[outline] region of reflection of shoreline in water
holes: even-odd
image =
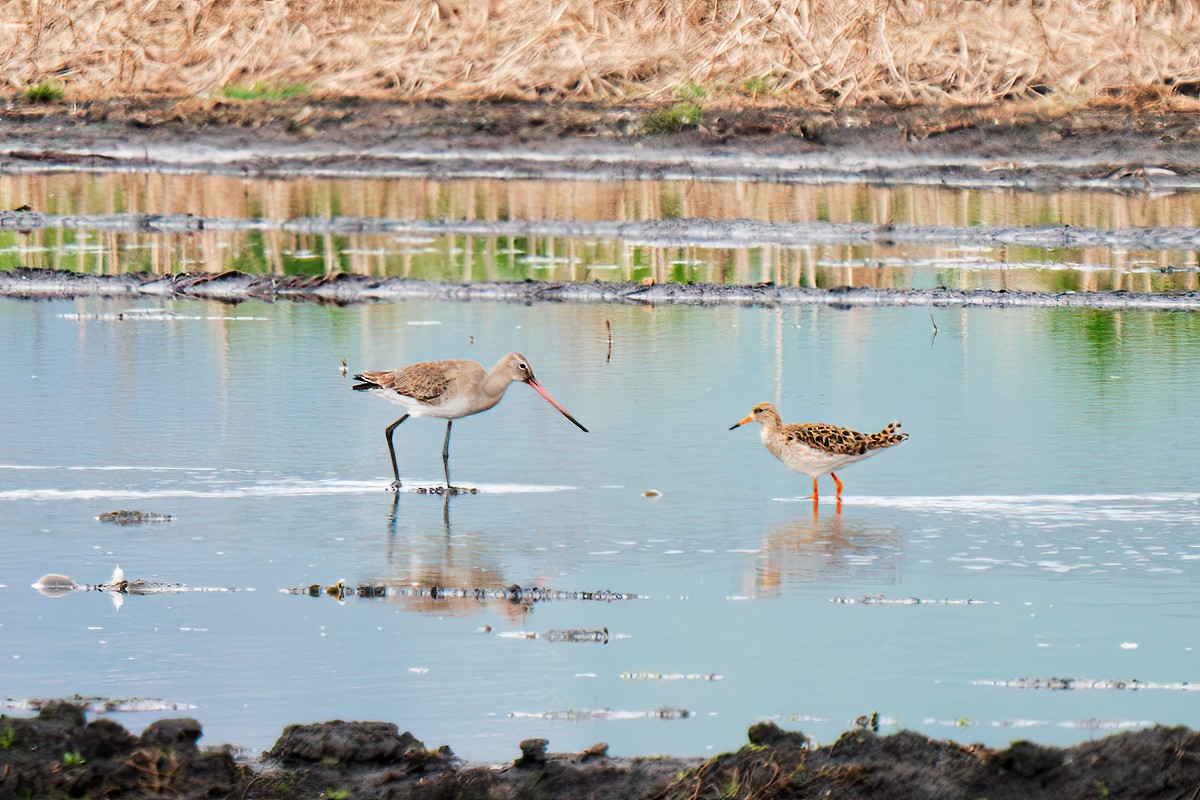
[[[869,580],[872,584],[894,585],[900,583],[900,537],[895,529],[858,522],[842,514],[812,517],[803,516],[775,528],[764,537],[761,563],[756,566],[750,580],[755,596],[777,596],[786,584],[797,582],[816,582],[820,583]]]
[[[731,190],[728,184],[673,180],[551,181],[526,180],[322,179],[295,181],[208,175],[90,173],[0,176],[0,198],[43,198],[37,212],[16,212],[0,232],[0,267],[60,268],[98,274],[238,271],[274,275],[351,275],[433,280],[640,281],[821,287],[1001,289],[1021,291],[1189,291],[1200,288],[1194,254],[1197,194],[1128,197],[1102,192],[1031,193],[1008,190],[949,190],[935,186],[793,185],[746,181]]]

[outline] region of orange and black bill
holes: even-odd
[[[536,380],[531,377],[525,381],[548,402],[583,432],[588,432],[588,429],[581,424],[569,413],[552,398],[540,385]]]

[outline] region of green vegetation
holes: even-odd
[[[226,86],[222,89],[222,94],[226,99],[264,101],[287,99],[308,93],[310,87],[306,84],[291,84],[278,87],[259,82],[251,86],[240,84],[234,84]]]
[[[272,787],[271,796],[277,800],[284,800],[293,796],[295,789],[295,775],[291,773],[284,773],[277,779]]]
[[[64,88],[56,82],[51,80],[44,80],[36,84],[27,85],[22,92],[28,101],[35,103],[48,103],[60,101],[64,96]]]
[[[669,108],[652,113],[645,120],[646,131],[653,134],[674,133],[697,127],[700,123],[703,111],[702,101],[708,96],[708,91],[703,87],[689,80],[676,86],[674,92],[677,102]]]
[[[0,748],[7,749],[15,743],[16,739],[16,733],[14,728],[11,723],[6,726],[3,734],[0,737]]]
[[[755,75],[745,79],[742,83],[742,93],[754,99],[757,99],[768,94],[776,88],[777,82],[769,72],[765,74]]]
[[[75,750],[65,752],[62,757],[63,766],[69,769],[78,767],[83,765],[86,761],[82,754],[79,750]]]
[[[678,100],[685,102],[697,102],[704,99],[708,94],[705,88],[691,81],[685,81],[676,88],[675,95]]]
[[[343,788],[337,788],[335,789],[328,789],[322,792],[320,796],[326,800],[349,800],[350,796],[349,791]]]
[[[648,132],[654,134],[674,133],[697,127],[701,119],[702,107],[695,103],[679,102],[667,109],[652,113],[646,120],[645,127]]]

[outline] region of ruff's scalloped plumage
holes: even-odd
[[[756,405],[748,416],[731,426],[730,431],[755,420],[761,424],[760,432],[763,443],[770,452],[792,470],[809,475],[813,480],[813,500],[818,498],[818,478],[826,473],[832,477],[837,487],[836,497],[840,502],[843,486],[835,471],[904,441],[909,434],[900,432],[901,422],[893,421],[877,433],[866,434],[850,429],[826,423],[783,424],[774,404],[764,402]]]

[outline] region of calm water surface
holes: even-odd
[[[749,309],[409,303],[341,308],[300,305],[0,300],[0,400],[5,420],[0,450],[0,678],[9,700],[64,695],[160,699],[203,721],[206,740],[267,749],[287,722],[382,718],[471,759],[513,759],[520,739],[544,735],[558,751],[608,742],[613,753],[702,755],[741,746],[747,726],[765,717],[826,742],[873,710],[893,729],[1000,745],[1018,737],[1060,744],[1147,722],[1195,724],[1200,710],[1200,492],[1194,484],[1200,449],[1200,315],[1031,310],[934,310],[901,309]],[[592,432],[582,434],[527,388],[515,385],[497,409],[454,426],[453,477],[483,491],[451,500],[406,492],[394,503],[383,431],[395,408],[350,389],[352,372],[453,356],[491,363],[510,349],[526,353],[545,387]],[[786,421],[829,421],[872,430],[902,418],[910,441],[845,471],[845,508],[802,502],[810,483],[766,454],[752,426],[726,430],[760,400],[778,402]],[[280,590],[341,579],[356,584],[619,591],[640,596],[626,601],[555,600],[522,607],[495,600],[306,597]],[[30,587],[43,573],[66,573],[82,584],[105,582],[117,564],[132,578],[238,591],[128,596],[119,608],[99,591],[45,598]],[[396,430],[401,469],[415,487],[441,481],[442,423],[415,419]],[[174,522],[119,527],[95,518],[118,508],[173,514]],[[552,641],[547,632],[608,629],[609,643]],[[1079,680],[1071,691],[1018,688],[1007,683],[1056,677]],[[180,710],[113,714],[134,729]],[[173,311],[172,319],[114,320],[133,307]],[[1140,691],[1085,686],[1134,679],[1151,684]]]

